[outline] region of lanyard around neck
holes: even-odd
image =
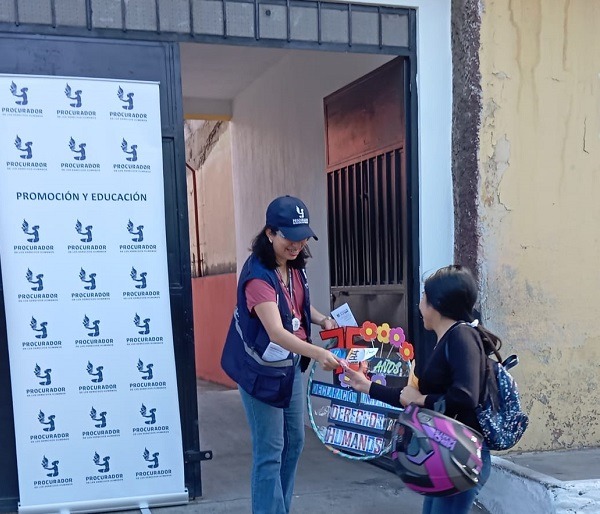
[[[286,286],[283,280],[282,274],[277,267],[276,272],[282,284],[289,294],[290,305],[292,312],[293,316],[295,316],[295,309],[293,291],[293,275],[290,268],[288,266],[287,270],[288,278],[288,285]]]

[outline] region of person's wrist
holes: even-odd
[[[324,361],[324,359],[326,359],[328,351],[321,347],[317,346],[313,346],[314,356],[313,354],[312,358],[317,361],[320,362]]]
[[[320,327],[324,329],[325,327],[326,321],[334,319],[330,316],[325,316],[321,321],[319,324]]]

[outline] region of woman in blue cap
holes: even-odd
[[[252,510],[254,514],[289,514],[297,465],[304,442],[303,386],[301,376],[301,361],[307,365],[310,358],[318,361],[323,369],[331,371],[340,365],[333,353],[318,346],[310,345],[311,324],[319,325],[323,330],[337,327],[332,318],[321,313],[311,305],[305,267],[306,259],[310,256],[306,244],[311,237],[317,239],[309,224],[309,214],[306,205],[296,197],[282,196],[272,201],[267,208],[265,226],[252,242],[252,253],[243,266],[238,282],[237,303],[222,355],[221,364],[225,372],[237,383],[250,427],[253,447],[252,489]]]

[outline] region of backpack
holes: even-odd
[[[519,393],[516,382],[507,371],[519,363],[517,355],[511,355],[501,363],[487,356],[485,372],[485,389],[483,402],[476,409],[476,414],[487,446],[492,450],[506,450],[511,448],[520,440],[528,425],[528,416],[522,411]]]
[[[486,355],[481,340],[480,342],[485,361],[485,374],[483,388],[483,401],[474,409],[487,447],[492,450],[507,450],[513,447],[520,440],[528,425],[529,421],[528,417],[522,410],[517,384],[508,371],[519,363],[518,357],[513,354],[503,361],[499,362],[501,358],[498,352],[494,352],[499,360],[495,360]],[[449,361],[448,350],[448,344],[445,348],[445,358]]]

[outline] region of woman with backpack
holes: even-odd
[[[481,428],[477,420],[476,409],[483,399],[485,380],[485,365],[487,354],[498,351],[501,345],[500,339],[482,327],[475,318],[473,310],[477,297],[476,281],[468,269],[458,265],[452,265],[440,269],[425,280],[423,293],[419,306],[425,329],[435,331],[437,342],[415,385],[408,385],[403,388],[394,388],[371,382],[362,372],[345,368],[346,382],[358,391],[366,393],[372,398],[398,407],[412,404],[440,412],[463,423],[481,434]],[[425,496],[422,514],[468,514],[478,492],[488,479],[491,469],[490,451],[484,444],[481,454],[483,465],[479,474],[477,487],[449,496]]]

